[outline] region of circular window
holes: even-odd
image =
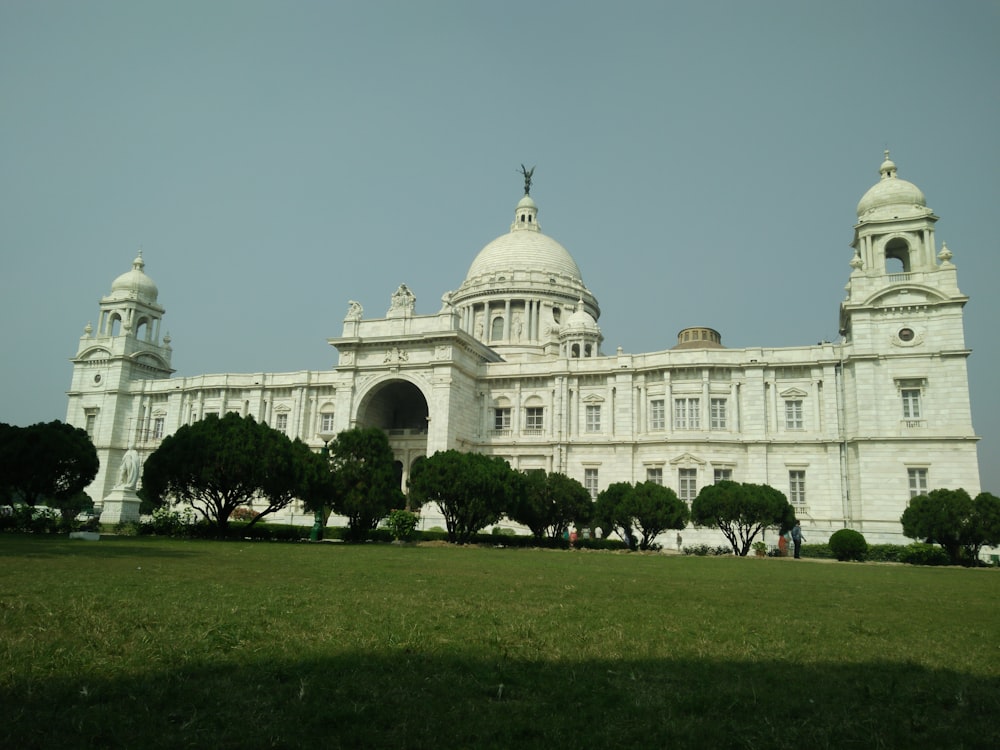
[[[98,373],[94,375],[94,381],[95,385],[100,383],[102,379],[102,375]]]
[[[901,341],[906,342],[911,342],[914,338],[914,331],[910,328],[903,328],[898,331],[898,337]]]

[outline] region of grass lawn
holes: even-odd
[[[997,748],[1000,744],[1000,571],[791,560],[381,545],[243,543],[104,537],[99,543],[3,534],[0,547],[0,748],[265,748],[537,748],[573,747],[824,748]]]

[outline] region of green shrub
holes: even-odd
[[[950,562],[949,556],[945,550],[935,545],[917,542],[909,545],[902,552],[899,557],[900,562],[916,565],[948,565]]]
[[[600,550],[609,550],[616,551],[628,549],[626,543],[619,539],[612,537],[597,539],[592,537],[588,539],[578,539],[575,545],[577,549]]]
[[[862,534],[855,530],[845,528],[835,532],[829,539],[829,546],[838,561],[864,561],[868,548],[867,542]]]
[[[439,527],[431,527],[433,528],[420,531],[416,531],[414,534],[414,538],[420,541],[446,541],[448,537],[446,531]]]
[[[699,544],[701,545],[687,546],[682,548],[685,555],[706,556],[712,551],[708,544]]]
[[[140,532],[140,525],[138,522],[130,521],[120,521],[113,526],[113,533],[120,536],[137,536]]]
[[[246,506],[239,506],[233,510],[229,518],[234,521],[251,521],[259,515],[259,514],[250,507]]]
[[[150,520],[140,525],[140,533],[164,536],[189,536],[188,528],[195,524],[195,516],[191,508],[186,508],[182,511],[171,510],[168,506],[161,506],[154,509]]]
[[[386,527],[394,539],[400,541],[409,540],[413,535],[413,533],[419,521],[419,516],[412,512],[404,509],[392,510],[386,521]]]
[[[885,544],[873,544],[868,546],[868,550],[866,560],[873,562],[901,562],[900,555],[907,549],[907,545]]]

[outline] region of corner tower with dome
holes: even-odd
[[[67,421],[88,429],[97,444],[103,469],[89,492],[97,500],[111,491],[117,463],[130,447],[144,459],[165,435],[208,414],[232,411],[252,416],[319,449],[340,431],[365,425],[383,429],[390,439],[404,491],[413,462],[436,451],[454,449],[504,457],[515,469],[560,472],[581,481],[594,497],[611,483],[651,481],[669,486],[690,503],[703,486],[725,479],[770,484],[786,494],[816,542],[844,526],[862,531],[870,542],[903,542],[898,518],[912,495],[938,487],[963,487],[973,494],[980,490],[975,435],[972,425],[962,318],[964,304],[950,250],[934,242],[935,217],[919,188],[901,179],[887,153],[877,182],[859,202],[852,256],[845,253],[846,296],[840,306],[841,341],[796,347],[727,348],[720,332],[708,327],[681,327],[673,348],[637,353],[603,353],[599,303],[567,248],[541,231],[538,206],[530,193],[530,171],[508,232],[488,243],[475,255],[460,287],[443,294],[437,311],[419,312],[416,291],[400,283],[376,313],[367,315],[361,302],[349,301],[340,334],[327,340],[339,353],[331,370],[171,377],[169,338],[159,338],[163,312],[140,256],[101,302],[98,331],[88,328],[76,355]],[[722,543],[722,537],[707,529],[687,529],[687,542]],[[443,524],[432,507],[421,516],[424,527]],[[311,523],[311,517],[294,508],[288,521]]]
[[[93,499],[100,503],[112,488],[118,467],[128,449],[145,441],[145,435],[140,428],[144,423],[142,399],[138,396],[148,382],[168,379],[172,375],[170,337],[160,332],[164,310],[158,303],[158,288],[144,270],[145,266],[141,250],[132,263],[132,268],[113,280],[109,294],[100,300],[97,327],[88,322],[80,339],[74,363],[67,422],[85,428],[99,450],[100,464],[99,472],[90,489]],[[138,519],[138,506],[127,510],[124,520],[117,512],[106,517],[108,522]]]

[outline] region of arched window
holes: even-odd
[[[499,316],[494,318],[491,325],[491,332],[490,336],[491,340],[500,340],[503,338],[504,328],[504,317]]]
[[[109,334],[112,336],[116,336],[120,334],[121,325],[122,321],[120,315],[116,312],[110,318]]]
[[[580,358],[580,349],[579,344],[574,343],[571,347],[571,358]]]
[[[886,243],[884,252],[885,258],[886,273],[908,273],[911,271],[910,250],[908,243],[902,238],[897,237],[890,240]]]

